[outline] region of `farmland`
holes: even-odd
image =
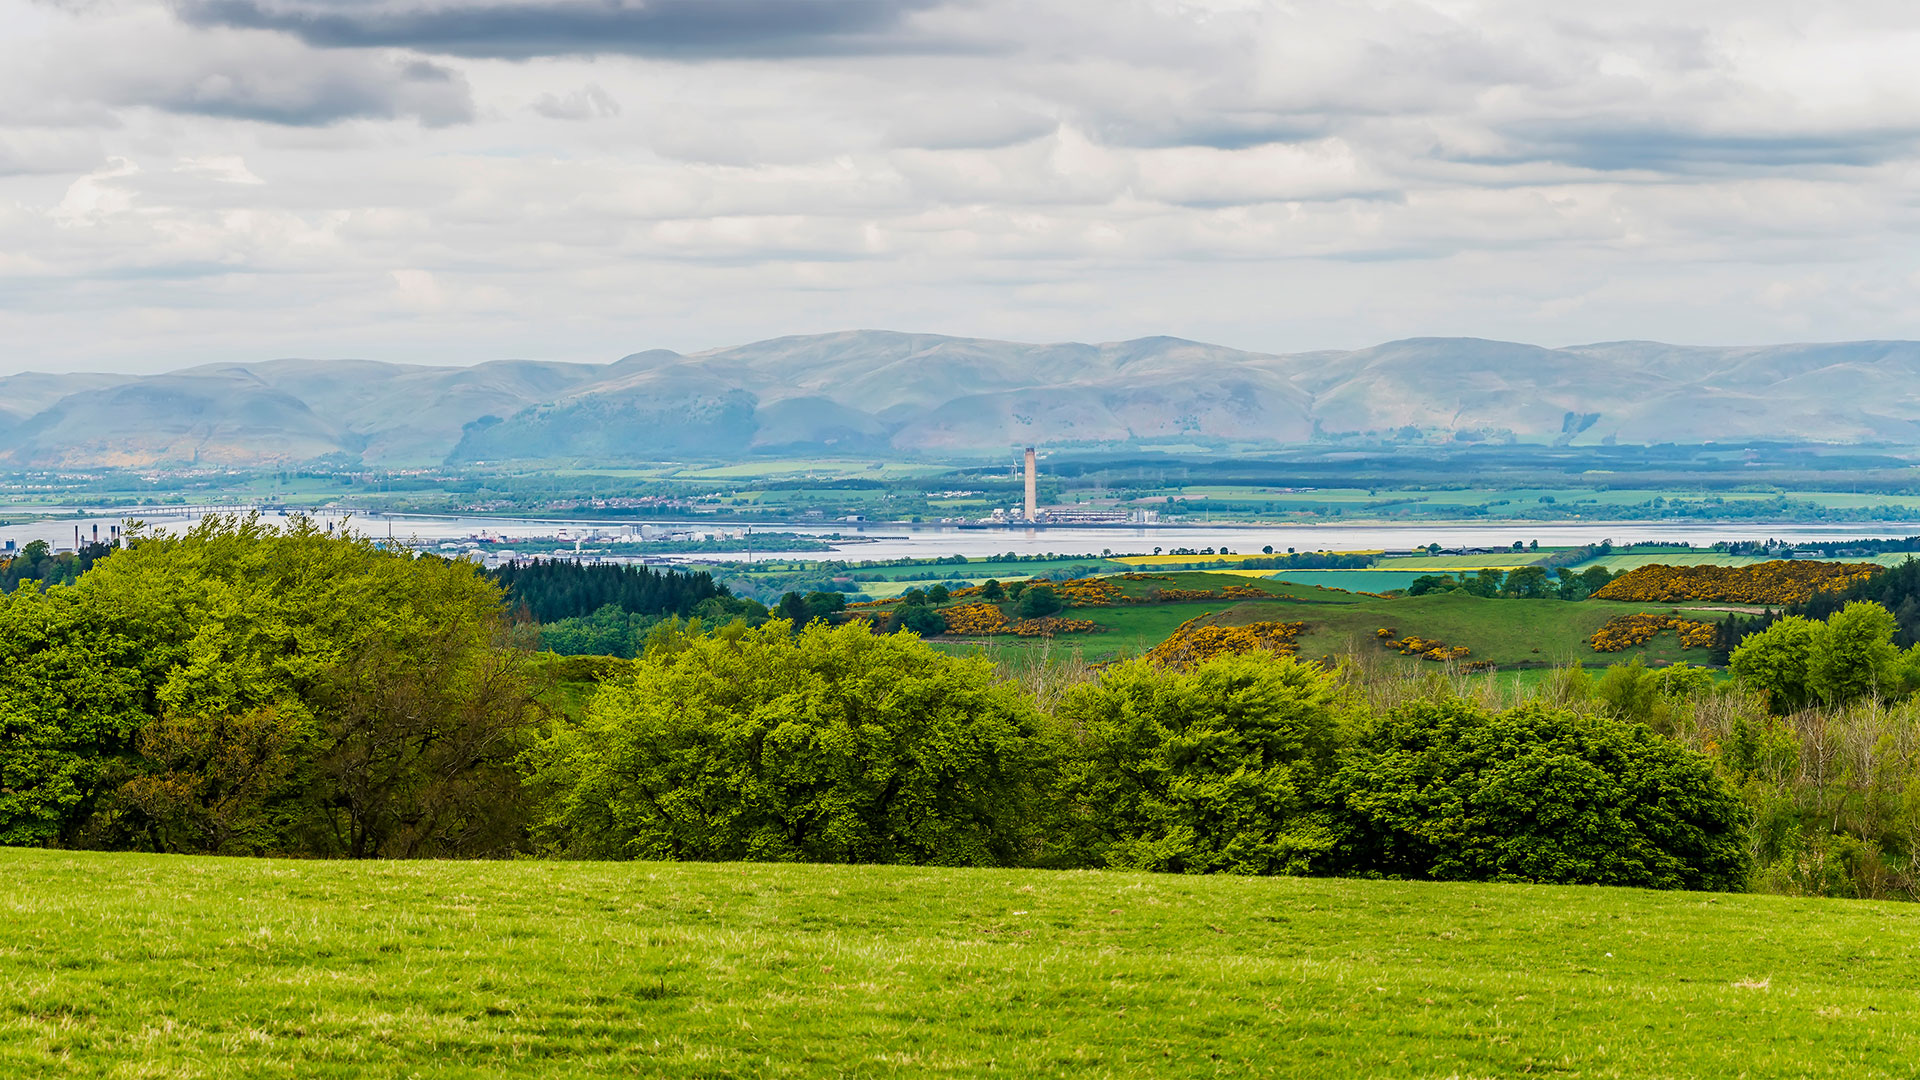
[[[0,1073],[45,1076],[535,1076],[788,1077],[909,1075],[1188,1076],[1484,1076],[1544,1072],[1588,1076],[1901,1076],[1920,1049],[1920,1001],[1909,990],[1920,947],[1920,910],[1910,905],[1594,888],[893,867],[521,862],[330,863],[2,850],[9,934],[0,952]]]
[[[1333,588],[1218,573],[1182,572],[1154,582],[1126,582],[1128,591],[1142,596],[1149,587],[1219,591],[1230,585],[1254,586],[1270,593],[1271,599],[1215,599],[1073,608],[1073,616],[1094,622],[1103,629],[1095,634],[1062,636],[1047,644],[1037,640],[995,641],[996,652],[1049,650],[1055,653],[1077,651],[1084,659],[1098,661],[1142,654],[1190,618],[1230,626],[1259,622],[1304,622],[1308,625],[1299,642],[1299,655],[1309,660],[1336,657],[1355,649],[1377,650],[1376,631],[1382,628],[1470,648],[1469,659],[1509,667],[1535,667],[1578,662],[1629,662],[1638,655],[1652,662],[1707,662],[1704,649],[1683,650],[1673,634],[1664,634],[1645,646],[1608,654],[1596,653],[1587,640],[1611,619],[1624,614],[1678,612],[1688,618],[1710,622],[1724,614],[1719,608],[1701,605],[1494,599],[1453,593],[1411,597],[1370,596]],[[954,651],[970,651],[947,642]]]

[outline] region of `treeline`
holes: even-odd
[[[504,590],[510,608],[524,611],[542,624],[588,615],[610,606],[627,614],[689,617],[701,602],[731,595],[705,571],[658,570],[633,564],[592,564],[561,560],[510,561],[488,574]]]
[[[25,544],[17,555],[0,560],[0,591],[13,592],[25,581],[37,582],[42,587],[58,584],[71,584],[92,567],[94,563],[116,550],[114,545],[97,541],[83,543],[77,552],[53,553],[48,542],[37,540]]]
[[[1738,888],[1747,877],[1738,800],[1705,759],[1643,728],[1604,716],[1538,706],[1495,712],[1458,699],[1419,701],[1375,715],[1327,671],[1270,656],[1219,657],[1185,672],[1129,661],[1075,687],[1049,712],[982,660],[943,656],[908,635],[876,636],[861,628],[813,626],[798,634],[775,624],[662,642],[628,673],[603,685],[582,725],[558,728],[527,756],[544,803],[533,834],[542,851],[579,857],[1110,867],[1171,872],[1361,874],[1443,879],[1569,881],[1675,888]]]
[[[1509,571],[1491,568],[1482,569],[1471,575],[1422,575],[1409,584],[1405,591],[1410,596],[1455,592],[1487,598],[1583,600],[1605,588],[1614,576],[1605,566],[1593,566],[1576,574],[1563,567],[1551,576],[1545,567],[1535,565],[1515,568]]]
[[[1897,625],[1896,642],[1902,649],[1920,643],[1920,560],[1909,559],[1898,565],[1854,582],[1842,589],[1817,592],[1803,603],[1789,609],[1789,613],[1823,621],[1852,603],[1863,601],[1875,602],[1891,612]]]

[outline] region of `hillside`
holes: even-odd
[[[0,1071],[8,1075],[825,1077],[830,1076],[1486,1076],[1546,1072],[1574,1076],[1900,1076],[1920,1050],[1920,1005],[1910,990],[1920,909],[1912,905],[1590,888],[891,867],[515,862],[299,862],[0,849],[0,869],[9,881],[8,942],[0,952]]]
[[[653,349],[604,365],[502,360],[463,368],[389,364],[362,360],[291,360],[206,366],[152,377],[26,374],[1,379],[0,429],[9,435],[0,460],[17,466],[290,461],[337,453],[383,466],[497,460],[727,458],[774,452],[996,458],[1015,445],[1120,449],[1170,443],[1221,447],[1277,447],[1347,437],[1422,442],[1637,443],[1775,440],[1920,446],[1920,342],[1885,342],[1709,348],[1620,341],[1556,349],[1476,339],[1411,339],[1353,351],[1272,356],[1164,337],[1105,344],[1028,344],[876,330],[777,339],[688,355]]]

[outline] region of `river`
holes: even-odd
[[[1369,523],[1304,525],[959,528],[949,525],[819,523],[751,526],[757,532],[775,531],[827,537],[837,533],[854,539],[834,542],[834,551],[801,553],[748,549],[671,557],[681,561],[799,558],[877,559],[996,554],[1151,554],[1155,548],[1227,548],[1234,552],[1342,550],[1403,550],[1436,542],[1445,548],[1510,546],[1514,541],[1537,541],[1543,546],[1575,546],[1609,539],[1619,544],[1635,541],[1682,541],[1703,547],[1721,541],[1776,539],[1789,541],[1903,537],[1920,533],[1920,523],[1805,524],[1740,522],[1722,523],[1561,522],[1550,523],[1500,522]],[[627,524],[603,521],[418,515],[315,516],[323,526],[344,527],[376,537],[429,543],[491,537],[504,546],[539,551],[560,542],[624,534]],[[45,540],[59,548],[71,546],[77,525],[84,540],[93,538],[95,526],[103,539],[126,518],[142,518],[154,527],[179,531],[190,522],[164,516],[164,507],[137,511],[84,511],[81,518],[0,526],[0,541]],[[650,523],[660,527],[736,531],[745,526],[704,521]],[[284,524],[284,515],[266,514],[267,523]]]

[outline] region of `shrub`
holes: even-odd
[[[1298,636],[1306,629],[1306,624],[1265,621],[1232,627],[1208,624],[1204,615],[1182,623],[1167,639],[1147,652],[1144,659],[1158,665],[1179,668],[1190,667],[1218,656],[1265,652],[1280,656],[1291,656],[1296,652]]]
[[[1079,735],[1078,751],[1067,766],[1063,788],[1069,809],[1063,858],[1093,865],[1171,872],[1300,873],[1314,869],[1330,838],[1314,809],[1317,787],[1331,764],[1342,716],[1331,680],[1319,671],[1290,659],[1220,656],[1186,672],[1171,671],[1141,660],[1111,666],[1097,682],[1076,687],[1063,701],[1059,714]]]
[[[1364,734],[1327,786],[1336,844],[1335,864],[1343,871],[1440,880],[1490,880],[1603,884],[1658,888],[1729,889],[1743,886],[1748,862],[1739,838],[1740,804],[1704,758],[1634,723],[1532,705],[1494,714],[1461,700],[1417,702],[1388,715]]]
[[[1024,860],[1030,850],[1034,808],[1051,759],[1036,710],[1014,685],[996,681],[991,662],[945,656],[908,635],[876,636],[860,626],[810,626],[796,634],[782,621],[761,628],[689,639],[635,663],[632,672],[601,686],[580,729],[557,728],[528,758],[533,782],[552,794],[538,831],[548,849],[565,854],[620,858],[1006,865]]]

